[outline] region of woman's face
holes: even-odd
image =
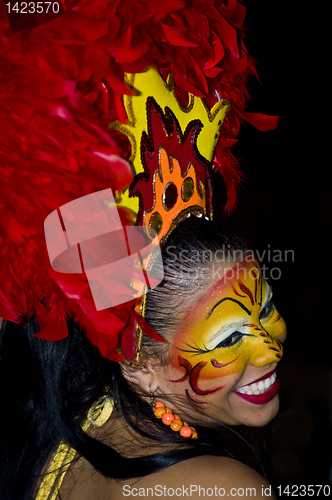
[[[273,304],[271,288],[262,277],[259,264],[245,259],[243,263],[225,265],[222,278],[217,276],[206,295],[190,307],[170,344],[170,362],[167,367],[161,368],[158,377],[159,393],[181,395],[185,397],[187,415],[198,418],[196,408],[205,416],[204,420],[212,418],[230,425],[244,424],[254,426],[264,425],[275,416],[279,408],[278,383],[275,372],[283,353],[282,343],[286,336],[286,325]],[[177,414],[181,408],[172,408]]]

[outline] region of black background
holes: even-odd
[[[278,2],[274,0],[246,1],[247,11],[245,26],[249,29],[245,43],[249,52],[256,60],[261,83],[252,78],[249,84],[250,101],[246,110],[280,116],[278,130],[261,133],[247,123],[243,126],[234,151],[247,177],[239,196],[238,210],[230,219],[222,218],[220,205],[215,204],[215,216],[223,225],[248,234],[252,248],[259,251],[268,250],[294,250],[294,258],[288,257],[287,261],[275,263],[264,259],[262,263],[271,270],[277,266],[281,273],[280,279],[270,279],[277,308],[287,322],[288,336],[285,346],[285,354],[279,368],[281,410],[275,420],[265,428],[256,432],[266,449],[270,478],[275,487],[290,485],[289,496],[303,496],[304,489],[298,491],[294,485],[331,485],[332,411],[332,371],[331,367],[332,347],[332,279],[332,243],[331,239],[332,185],[330,150],[331,145],[330,82],[330,21],[326,2]]]

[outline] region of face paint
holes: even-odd
[[[237,415],[245,411],[254,413],[264,405],[272,407],[278,391],[278,382],[275,375],[275,369],[282,356],[282,343],[286,334],[286,325],[273,304],[271,289],[262,277],[258,263],[245,261],[227,270],[224,275],[199,302],[193,305],[188,312],[172,342],[172,354],[168,380],[176,392],[184,391],[188,401],[206,413],[230,424],[240,423],[255,424],[247,422],[244,414],[239,421]]]

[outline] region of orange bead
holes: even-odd
[[[156,418],[162,418],[166,411],[164,407],[158,407],[154,410],[154,414]]]
[[[174,414],[174,418],[181,421],[181,420],[180,416]]]
[[[157,401],[154,406],[157,408],[158,407],[165,407],[165,404],[159,401]]]
[[[179,418],[174,418],[174,419],[170,424],[171,429],[174,431],[178,431],[183,427],[183,423],[182,422]]]
[[[192,430],[188,425],[184,425],[180,430],[180,435],[183,437],[191,437],[192,434]]]
[[[171,423],[174,419],[174,415],[170,413],[164,413],[164,415],[162,417],[162,422],[167,425],[170,425]]]
[[[170,408],[166,407],[165,408],[166,412],[172,414],[173,414],[172,410]]]
[[[192,432],[192,436],[191,436],[193,439],[197,439],[198,437],[196,430],[192,427],[191,428]]]

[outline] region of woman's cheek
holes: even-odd
[[[207,380],[211,381],[212,380],[243,372],[251,356],[243,350],[238,349],[226,354],[221,354],[219,350],[211,351],[210,353],[200,356],[200,362],[204,364],[204,369],[201,370],[200,377],[201,381]]]
[[[175,349],[174,353],[170,362],[171,372],[169,372],[169,381],[178,384],[186,381],[194,391],[198,394],[204,393],[208,387],[206,381],[210,382],[236,373],[243,373],[250,358],[250,351],[246,345],[241,348],[235,349],[224,354],[220,348],[206,353],[194,356],[190,354]]]

